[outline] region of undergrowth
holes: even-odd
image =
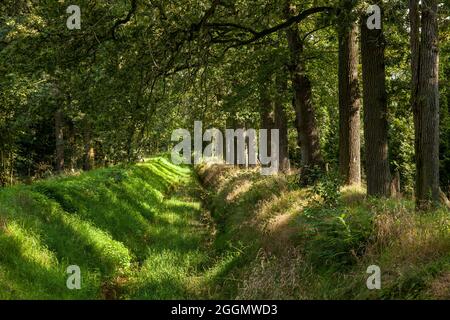
[[[22,185],[0,190],[0,299],[245,299],[450,299],[450,213],[445,209],[416,213],[413,201],[406,199],[367,199],[364,190],[359,188],[341,188],[339,179],[332,173],[315,177],[312,187],[301,187],[296,173],[262,177],[257,168],[245,170],[222,165],[196,167],[196,175],[190,167],[172,165],[166,157],[156,157],[142,164],[101,169],[74,176],[48,179],[26,186]],[[78,265],[82,272],[82,290],[69,290],[66,286],[68,265]],[[367,269],[372,264],[381,268],[381,290],[370,290],[366,287]]]
[[[342,189],[338,177],[332,173],[315,177],[312,187],[307,188],[299,185],[298,174],[294,174],[269,177],[261,176],[256,169],[241,170],[222,165],[210,166],[204,165],[196,168],[210,193],[209,206],[217,218],[219,233],[217,240],[222,247],[225,242],[228,246],[239,245],[242,249],[241,256],[246,258],[228,272],[233,281],[223,281],[221,290],[231,297],[250,299],[425,299],[431,298],[450,299],[450,212],[444,208],[428,212],[415,212],[413,201],[408,199],[367,199],[363,189],[347,187]],[[369,290],[366,285],[367,269],[371,265],[378,265],[381,270],[382,290]]]

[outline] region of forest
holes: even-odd
[[[0,2],[0,299],[450,299],[450,0],[120,0],[4,0]],[[223,139],[212,149],[224,158],[214,162],[198,153],[219,136]],[[173,159],[180,149],[177,132],[190,135],[184,163]],[[67,267],[75,265],[82,274],[82,283],[69,288]],[[249,133],[259,142],[252,148],[249,136],[229,135],[231,129]],[[382,279],[370,287],[371,270],[378,270]],[[275,163],[277,172],[261,170]],[[236,151],[243,143],[245,156]]]

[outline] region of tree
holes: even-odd
[[[365,143],[365,162],[367,181],[367,193],[371,196],[384,196],[386,197],[390,195],[390,183],[391,177],[388,158],[388,132],[387,109],[387,100],[385,72],[385,41],[382,27],[379,29],[369,29],[367,23],[368,15],[364,15],[361,21],[361,53],[363,80],[364,133]],[[381,8],[383,2],[378,0],[374,2]]]
[[[343,4],[344,10],[342,10],[339,20],[338,32],[339,34],[339,87],[339,165],[340,173],[347,185],[359,185],[361,182],[361,166],[360,143],[360,100],[358,74],[358,66],[359,62],[357,36],[357,26],[352,15],[352,1],[345,0]]]
[[[294,93],[293,104],[296,115],[296,126],[298,134],[298,142],[301,149],[301,159],[302,165],[306,167],[323,166],[323,160],[320,147],[319,136],[319,132],[316,121],[315,111],[312,99],[312,87],[311,82],[306,72],[305,61],[302,57],[304,45],[299,35],[297,24],[286,28],[287,41],[290,51],[290,71],[292,84]],[[295,9],[289,0],[286,2],[285,13],[287,20],[294,15]]]
[[[289,169],[290,165],[289,158],[288,135],[288,122],[286,113],[283,102],[284,100],[283,98],[286,93],[287,85],[287,81],[286,72],[284,68],[282,70],[282,74],[277,74],[275,81],[276,89],[276,93],[274,111],[274,127],[279,130],[279,167],[281,171],[285,171]]]
[[[410,22],[411,30],[410,34],[411,50],[412,85],[411,102],[414,115],[415,131],[416,185],[415,189],[416,203],[419,208],[426,208],[432,203],[437,204],[440,200],[439,177],[439,86],[438,39],[438,27],[437,14],[438,8],[436,0],[424,0],[419,9],[419,0],[410,0]]]
[[[87,171],[92,170],[95,166],[95,150],[93,145],[92,136],[92,124],[89,119],[85,119],[84,124],[84,131],[83,135],[84,141],[84,153],[83,166],[83,170]]]

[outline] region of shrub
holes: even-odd
[[[333,269],[349,266],[357,262],[358,258],[364,253],[368,241],[372,234],[373,226],[373,221],[372,216],[369,212],[362,210],[353,210],[349,208],[340,207],[334,208],[323,208],[317,206],[305,209],[303,215],[300,216],[301,234],[301,238],[305,245],[305,251],[310,260],[313,265]]]
[[[341,189],[341,179],[338,173],[334,171],[327,173],[323,173],[318,176],[317,180],[313,186],[311,190],[313,194],[317,195],[323,200],[322,205],[329,208],[338,206],[340,202],[341,196],[340,187]]]

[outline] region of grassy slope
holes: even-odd
[[[412,204],[406,200],[375,201],[365,199],[359,191],[346,190],[342,204],[336,208],[325,208],[311,197],[308,190],[293,188],[287,176],[263,177],[258,172],[205,166],[197,171],[207,190],[201,188],[190,168],[175,166],[161,156],[139,165],[97,170],[77,176],[51,179],[28,186],[18,186],[0,190],[0,299],[91,299],[106,298],[141,299],[226,298],[271,299],[408,298],[450,298],[450,220],[448,212],[442,211],[419,215],[413,213]],[[366,267],[372,264],[380,265],[382,272],[382,290],[370,291],[366,288]],[[80,266],[82,273],[82,290],[66,289],[66,267],[74,264]],[[212,218],[201,206],[202,199],[212,213]]]
[[[203,212],[199,203],[187,191],[196,192],[198,185],[190,169],[172,165],[165,158],[154,158],[147,163],[135,166],[102,169],[72,177],[57,178],[39,182],[30,186],[18,186],[0,190],[0,298],[39,299],[55,298],[59,299],[130,298],[158,299],[191,297],[195,292],[196,274],[206,263],[208,258],[203,247],[207,244],[209,231],[206,224],[201,222]],[[82,290],[68,290],[66,286],[66,268],[70,265],[79,265],[82,273]]]
[[[450,215],[448,211],[442,210],[420,214],[415,213],[413,204],[407,200],[366,200],[361,190],[344,190],[342,203],[337,207],[326,208],[306,190],[293,187],[287,176],[263,177],[256,171],[237,170],[218,166],[199,167],[200,178],[210,193],[208,204],[219,230],[215,245],[217,249],[225,251],[232,247],[240,249],[239,259],[227,270],[226,277],[220,278],[222,296],[231,298],[260,299],[389,299],[450,298]],[[382,290],[368,290],[366,286],[367,267],[374,264],[380,266],[382,275]]]

